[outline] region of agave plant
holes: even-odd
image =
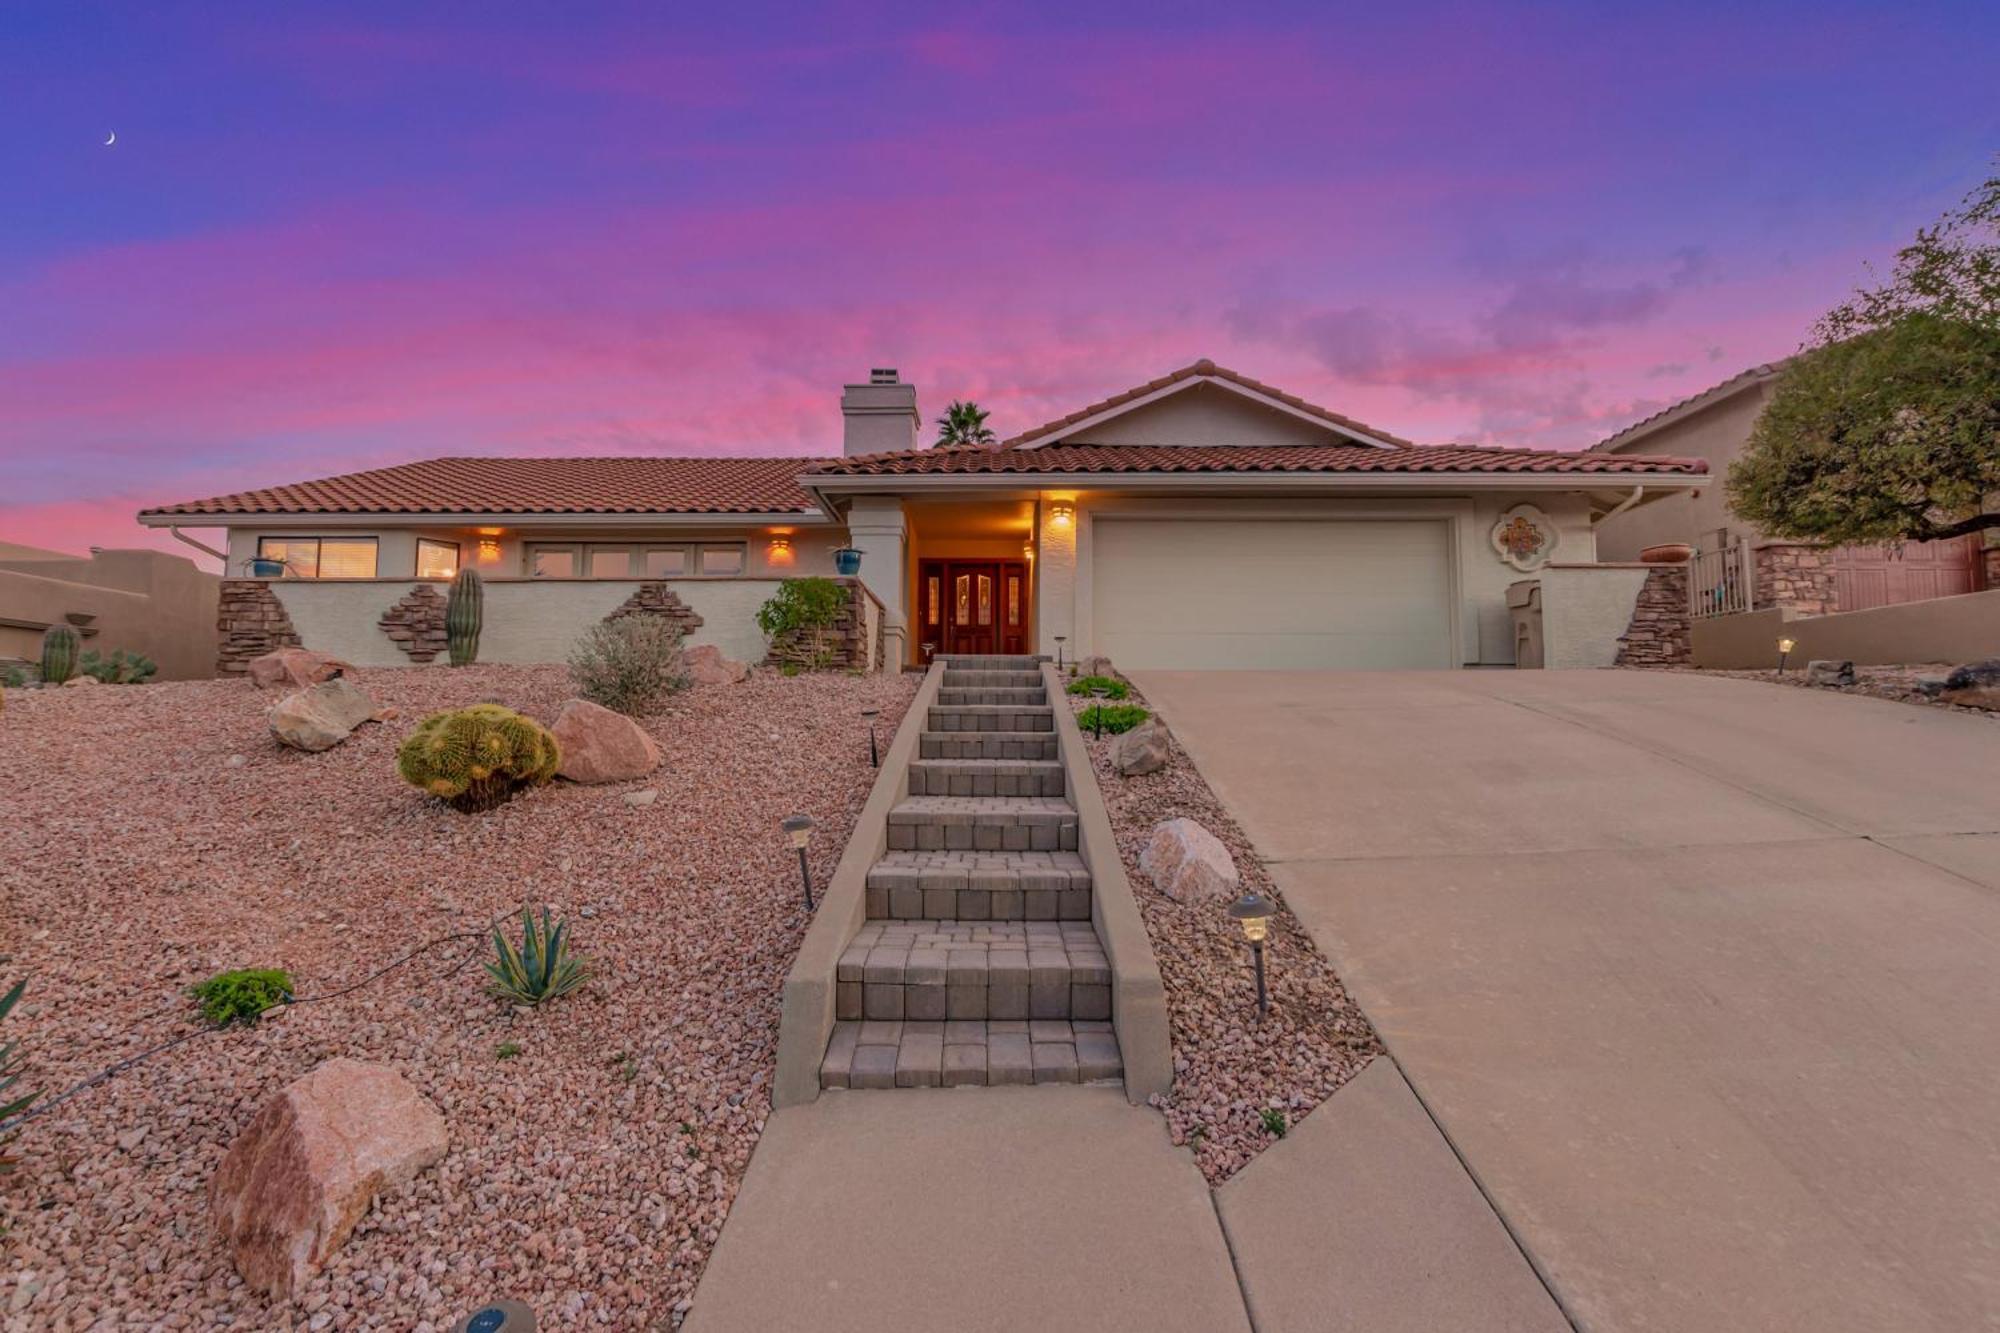
[[[545,906],[538,926],[529,907],[524,906],[522,913],[523,938],[518,950],[496,925],[492,937],[497,958],[486,963],[490,992],[516,1005],[535,1006],[569,993],[589,978],[587,961],[569,954],[566,922],[554,922]]]
[[[8,1121],[25,1111],[41,1095],[38,1091],[8,1100],[8,1095],[18,1081],[25,1065],[25,1058],[17,1052],[17,1042],[0,1043],[0,1124]],[[15,984],[0,1000],[0,1021],[9,1014],[24,992],[26,983],[25,978]],[[15,1158],[5,1150],[5,1143],[10,1135],[0,1136],[0,1175],[9,1172],[14,1168]]]

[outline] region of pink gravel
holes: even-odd
[[[1189,1146],[1210,1185],[1220,1185],[1276,1140],[1260,1113],[1273,1108],[1294,1124],[1360,1071],[1383,1049],[1330,964],[1288,908],[1246,836],[1188,758],[1169,728],[1171,759],[1166,767],[1150,775],[1122,778],[1111,765],[1115,736],[1096,741],[1085,732],[1125,867],[1151,937],[1165,987],[1175,1065],[1174,1094],[1155,1102],[1168,1118],[1173,1142]],[[1224,904],[1177,902],[1156,890],[1138,862],[1157,824],[1180,816],[1197,820],[1228,848],[1247,891],[1256,891],[1277,905],[1265,947],[1270,1014],[1258,1022],[1250,950]],[[1071,696],[1072,709],[1080,712],[1091,701]],[[1146,702],[1134,686],[1130,701]]]
[[[1862,695],[1946,710],[2000,721],[2000,712],[1953,703],[1922,692],[1917,683],[1926,678],[1940,679],[1950,674],[1956,664],[1934,663],[1895,665],[1859,665],[1855,667],[1856,683],[1850,687],[1809,684],[1805,678],[1805,663],[1793,664],[1787,671],[1743,669],[1733,670],[1681,667],[1669,669],[1686,673],[1758,681],[1790,687]]]
[[[395,717],[318,756],[282,750],[262,722],[272,697],[238,680],[9,694],[0,722],[1,977],[32,980],[6,1031],[31,1053],[33,1085],[54,1091],[196,1023],[184,987],[224,967],[285,966],[304,996],[336,990],[434,936],[473,930],[527,898],[567,914],[597,979],[544,1012],[513,1012],[483,994],[484,944],[450,943],[351,995],[188,1043],[67,1103],[22,1133],[20,1172],[0,1186],[6,1236],[0,1314],[4,1329],[445,1329],[483,1298],[509,1294],[535,1307],[545,1328],[664,1328],[679,1322],[769,1111],[781,986],[806,926],[794,858],[776,824],[797,809],[821,823],[811,854],[816,878],[829,876],[872,780],[861,708],[879,707],[885,741],[914,693],[915,678],[755,674],[744,684],[695,688],[647,723],[667,762],[641,783],[533,790],[486,816],[459,815],[398,781],[393,748],[427,711],[494,698],[549,723],[570,691],[563,667],[367,670],[358,679]],[[453,1146],[443,1164],[379,1203],[297,1306],[273,1305],[240,1283],[206,1217],[206,1185],[231,1140],[280,1086],[339,1054],[393,1064],[446,1114]],[[657,802],[634,808],[622,795],[657,787]]]

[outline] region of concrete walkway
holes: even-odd
[[[1594,1330],[1959,1330],[2000,1327],[2000,724],[1978,718],[1857,697],[1686,675],[1615,672],[1141,674],[1139,681],[1272,866],[1288,901],[1355,990],[1414,1087],[1579,1328]]]

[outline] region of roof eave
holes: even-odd
[[[1699,489],[1712,481],[1710,473],[1542,472],[1171,472],[1007,472],[992,473],[864,474],[824,474],[800,479],[828,504],[831,496],[904,490],[997,489],[1037,490],[1090,488],[1163,490],[1192,489],[1310,488],[1389,492],[1422,488],[1585,491],[1642,487],[1648,489]]]
[[[503,525],[517,527],[611,527],[658,523],[670,523],[692,526],[760,526],[768,524],[824,525],[833,521],[818,509],[736,512],[631,511],[627,512],[449,512],[243,511],[193,514],[141,510],[136,520],[146,527],[233,527],[306,523],[319,527],[398,527]]]

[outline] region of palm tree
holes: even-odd
[[[995,434],[985,423],[989,414],[974,402],[953,400],[937,422],[939,434],[935,444],[939,446],[964,445],[989,446],[997,442]]]

